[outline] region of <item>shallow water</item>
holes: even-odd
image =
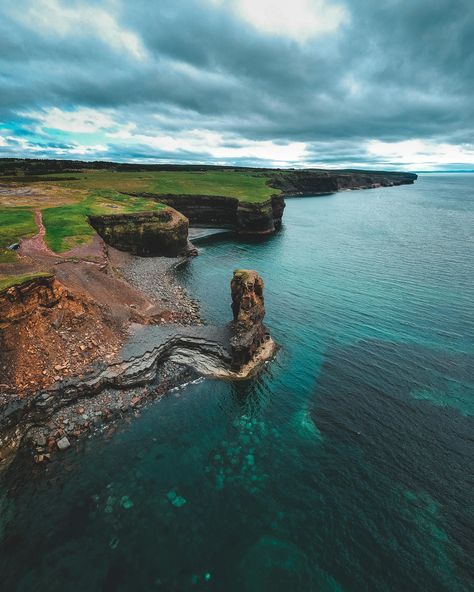
[[[230,318],[229,283],[234,267],[255,267],[266,280],[267,324],[282,347],[275,360],[254,379],[237,384],[201,380],[169,395],[123,425],[113,437],[88,440],[80,451],[69,451],[45,471],[27,475],[18,461],[0,483],[0,569],[2,589],[26,591],[202,590],[235,591],[465,591],[473,589],[474,523],[474,288],[472,272],[474,214],[474,175],[425,175],[413,186],[287,200],[284,231],[262,243],[234,243],[226,237],[203,247],[199,256],[178,272],[192,294],[200,298],[209,322],[222,323]]]

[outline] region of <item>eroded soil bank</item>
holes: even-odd
[[[91,243],[61,254],[53,253],[46,244],[41,214],[38,210],[35,217],[39,233],[21,242],[15,267],[23,274],[31,274],[31,278],[0,291],[0,433],[1,458],[7,456],[34,425],[47,426],[46,435],[54,434],[54,450],[64,432],[64,425],[56,423],[54,416],[58,408],[66,407],[72,402],[59,393],[75,391],[72,397],[76,401],[82,397],[81,384],[89,377],[99,375],[122,360],[121,352],[136,327],[151,325],[168,326],[199,326],[201,322],[198,305],[175,280],[173,268],[182,259],[161,257],[145,259],[116,250],[106,245],[97,235]],[[117,407],[123,411],[136,395],[131,394],[121,405],[118,396],[100,399],[110,403],[104,408],[104,417],[109,418]],[[155,391],[164,392],[168,384],[172,384],[171,371],[162,369],[167,378],[164,384],[157,378],[153,380]],[[77,438],[88,422],[84,422],[73,430]],[[84,397],[103,391],[103,386],[95,391],[84,389]],[[43,274],[34,276],[40,269]],[[43,401],[52,399],[46,406]]]
[[[137,413],[139,408],[183,383],[205,376],[236,380],[246,378],[272,357],[276,346],[270,338],[252,349],[252,354],[239,369],[232,362],[231,327],[205,327],[199,315],[199,306],[176,281],[173,267],[186,261],[178,258],[141,258],[107,247],[98,237],[81,258],[51,253],[44,242],[39,215],[40,232],[20,246],[21,261],[50,270],[50,275],[35,278],[0,293],[0,315],[1,323],[0,460],[7,462],[23,441],[37,463],[48,462],[55,453],[71,447],[82,436],[107,429],[127,411]]]

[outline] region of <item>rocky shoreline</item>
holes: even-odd
[[[91,367],[88,372],[80,375],[62,378],[49,387],[29,396],[20,397],[15,393],[3,393],[0,400],[0,464],[6,465],[21,444],[27,447],[37,464],[50,461],[56,452],[70,448],[82,437],[100,431],[113,429],[114,422],[130,412],[135,413],[144,405],[159,398],[170,390],[199,377],[208,377],[233,380],[247,379],[275,354],[276,346],[267,333],[259,330],[259,342],[249,342],[249,352],[238,365],[232,358],[236,338],[243,339],[240,353],[249,339],[243,334],[248,330],[253,336],[255,325],[260,323],[264,316],[263,301],[260,296],[251,327],[243,327],[241,321],[238,332],[233,323],[225,327],[205,327],[199,316],[197,303],[189,299],[186,293],[172,278],[172,271],[177,262],[148,259],[140,260],[133,258],[122,262],[121,271],[132,281],[143,282],[143,290],[152,290],[158,277],[166,289],[159,291],[160,298],[174,297],[181,308],[174,313],[181,315],[181,321],[162,318],[160,323],[147,325],[133,324],[120,352],[108,360],[104,359]],[[248,311],[248,300],[233,294],[234,305]],[[251,272],[254,279],[259,277]],[[154,267],[155,275],[150,273]]]
[[[39,234],[21,241],[18,251],[17,272],[41,271],[41,276],[0,291],[0,467],[23,442],[29,446],[37,463],[50,460],[53,452],[71,447],[81,436],[111,425],[114,420],[192,379],[204,377],[238,380],[247,378],[273,356],[277,348],[263,324],[265,313],[262,280],[254,270],[236,270],[231,284],[233,320],[227,327],[205,327],[200,314],[199,303],[191,298],[176,280],[174,269],[197,251],[189,242],[189,223],[232,229],[239,235],[256,236],[272,233],[280,227],[285,205],[283,195],[302,196],[338,191],[413,183],[417,175],[398,173],[374,173],[359,171],[262,171],[258,174],[270,177],[266,183],[282,192],[266,201],[255,203],[216,196],[139,194],[144,197],[165,202],[168,206],[160,212],[107,215],[88,219],[99,233],[88,243],[61,254],[52,252],[44,242],[45,230],[40,209],[34,212]],[[164,247],[172,257],[139,257],[162,251]]]

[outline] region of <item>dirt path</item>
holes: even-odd
[[[45,240],[46,231],[40,210],[35,210],[35,221],[39,232],[32,237],[22,240],[19,253],[24,265],[28,264],[36,269],[51,271],[62,284],[74,293],[82,293],[100,305],[106,307],[118,322],[125,325],[129,322],[159,322],[160,318],[168,320],[186,318],[188,310],[184,310],[179,293],[175,293],[172,277],[161,278],[160,287],[166,294],[166,304],[160,299],[147,294],[137,283],[128,281],[115,272],[131,257],[107,246],[97,234],[85,244],[74,247],[68,251],[60,254],[53,252],[48,246]],[[175,298],[170,298],[168,293],[171,289]],[[113,255],[113,264],[110,260],[109,253]]]
[[[35,210],[34,215],[36,224],[38,229],[38,233],[32,237],[22,240],[19,251],[20,255],[30,257],[34,259],[39,257],[41,258],[45,257],[55,259],[60,259],[60,256],[50,250],[45,241],[46,230],[43,223],[41,211],[39,210]]]

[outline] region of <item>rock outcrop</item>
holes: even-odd
[[[37,462],[43,462],[54,449],[69,448],[63,437],[77,439],[80,434],[113,417],[113,409],[107,407],[111,388],[127,394],[117,408],[118,418],[125,409],[133,410],[140,400],[163,394],[183,379],[201,375],[228,380],[246,380],[274,355],[276,347],[263,324],[264,313],[263,282],[256,271],[236,270],[231,283],[234,320],[229,334],[229,327],[149,327],[149,338],[140,329],[134,342],[117,354],[117,342],[107,325],[98,317],[95,305],[71,293],[54,278],[42,278],[35,283],[11,289],[5,294],[0,292],[0,311],[15,309],[0,331],[0,368],[8,371],[0,379],[4,384],[0,386],[0,464],[14,453],[24,436],[32,430],[32,441],[38,453]],[[85,406],[100,411],[98,420],[95,412],[85,416]],[[136,386],[147,387],[146,394],[136,396]],[[66,410],[75,421],[65,420]],[[127,399],[128,407],[121,404]],[[102,401],[95,399],[103,394]],[[54,415],[60,422],[52,421]],[[100,340],[106,344],[105,351]]]
[[[36,310],[43,308],[50,308],[59,302],[61,295],[61,291],[58,284],[52,275],[50,276],[45,275],[44,277],[35,277],[25,282],[0,291],[0,330],[27,317]]]
[[[149,212],[141,212],[130,214],[118,214],[95,216],[89,216],[89,222],[107,244],[123,251],[142,256],[175,256],[186,251],[188,243],[188,235],[189,223],[186,216],[169,207],[159,211]]]
[[[233,333],[230,342],[232,361],[232,370],[237,371],[254,359],[258,351],[264,343],[271,338],[263,323],[265,312],[263,291],[264,287],[263,280],[255,270],[235,270],[231,285],[233,320],[232,329]]]
[[[270,234],[281,227],[283,212],[285,205],[283,195],[275,195],[263,202],[258,203],[241,201],[236,198],[222,196],[202,195],[179,195],[140,193],[139,197],[148,197],[172,207],[183,214],[193,226],[212,226],[233,229],[238,235],[247,236],[258,236]]]
[[[375,171],[362,171],[348,170],[344,171],[312,170],[301,170],[287,171],[283,170],[271,175],[268,184],[273,187],[282,191],[284,196],[299,196],[325,194],[351,189],[366,189],[378,187],[387,187],[405,184],[413,184],[417,178],[417,174],[411,173]]]
[[[94,301],[83,294],[73,293],[52,276],[34,278],[16,286],[0,291],[0,409],[6,393],[16,393],[19,397],[30,396],[39,390],[71,376],[80,374],[84,368],[96,360],[108,356],[112,358],[121,341],[119,331],[114,322]]]

